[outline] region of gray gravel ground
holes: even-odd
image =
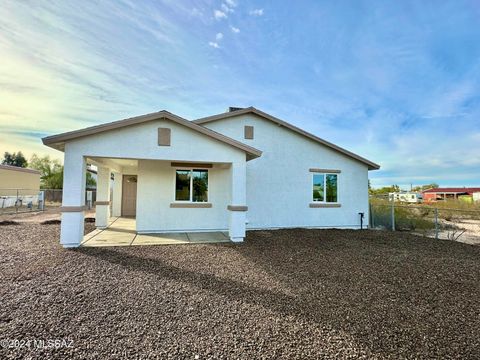
[[[244,244],[187,245],[65,250],[58,245],[59,225],[23,224],[0,226],[0,341],[27,340],[64,340],[69,347],[54,349],[35,349],[32,342],[20,349],[0,348],[0,359],[21,358],[143,359],[148,358],[266,358],[438,358],[478,359],[480,354],[480,247],[453,242],[416,237],[407,234],[371,231],[323,230],[291,230],[250,232]]]

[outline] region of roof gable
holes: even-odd
[[[347,150],[314,135],[289,123],[275,117],[253,107],[250,107],[241,109],[215,115],[195,120],[192,122],[201,125],[211,122],[225,119],[247,114],[254,114],[267,120],[271,121],[292,131],[302,135],[318,143],[328,147],[353,159],[361,162],[367,165],[370,170],[375,170],[381,167],[379,165]]]
[[[13,171],[23,172],[35,174],[39,175],[41,174],[40,171],[36,170],[37,169],[24,168],[15,166],[0,164],[0,170],[4,170]]]
[[[243,151],[247,154],[247,159],[252,159],[261,156],[262,152],[259,150],[226,136],[182,118],[167,111],[163,110],[162,111],[125,119],[104,124],[94,126],[83,129],[46,137],[42,139],[44,144],[55,149],[63,151],[65,142],[83,137],[113,130],[156,120],[169,120],[202,134],[212,138]]]

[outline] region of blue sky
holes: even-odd
[[[61,158],[62,154],[41,145],[40,137],[105,122],[164,109],[190,119],[222,112],[229,106],[254,106],[381,164],[382,170],[369,173],[373,186],[421,184],[435,181],[443,185],[480,185],[480,1],[289,1],[127,1],[13,1],[3,1],[0,22],[0,152],[21,150],[28,155],[34,152]]]

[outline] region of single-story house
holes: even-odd
[[[41,175],[39,171],[32,169],[7,165],[0,165],[0,195],[16,196],[17,195],[38,195],[40,187],[40,177]]]
[[[29,204],[34,205],[38,204],[40,185],[40,177],[41,175],[39,171],[32,169],[6,165],[0,165],[0,209],[20,206]]]
[[[101,228],[107,227],[109,216],[136,216],[136,233],[212,231],[228,231],[231,241],[243,241],[246,230],[301,227],[318,228],[361,228],[360,212],[368,219],[368,170],[380,169],[377,164],[253,107],[231,109],[224,113],[190,121],[164,110],[149,114],[43,138],[43,144],[64,152],[64,177],[61,234],[61,243],[66,247],[78,247],[83,237],[85,203],[85,170],[87,162],[98,167],[96,214],[96,225]],[[113,194],[110,199],[110,173],[114,174]]]
[[[480,188],[476,187],[459,187],[455,188],[454,187],[450,188],[434,188],[423,191],[423,195],[424,201],[428,202],[432,202],[442,200],[456,200],[462,197],[468,197],[471,199],[474,192],[480,192]]]

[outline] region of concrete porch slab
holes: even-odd
[[[132,245],[160,245],[181,244],[185,244],[189,242],[188,237],[186,233],[167,233],[163,234],[139,234],[136,238]]]
[[[187,235],[189,239],[189,241],[194,242],[200,242],[198,241],[207,242],[222,242],[229,241],[229,238],[226,236],[221,232],[193,232],[195,233],[189,232],[191,233],[187,233]]]
[[[84,240],[81,245],[85,247],[120,246],[153,245],[166,245],[189,244],[211,243],[230,242],[227,232],[189,232],[154,234],[137,234],[135,229],[136,227],[135,219],[131,218],[112,218],[109,222],[108,228],[102,229],[97,229],[84,236]]]

